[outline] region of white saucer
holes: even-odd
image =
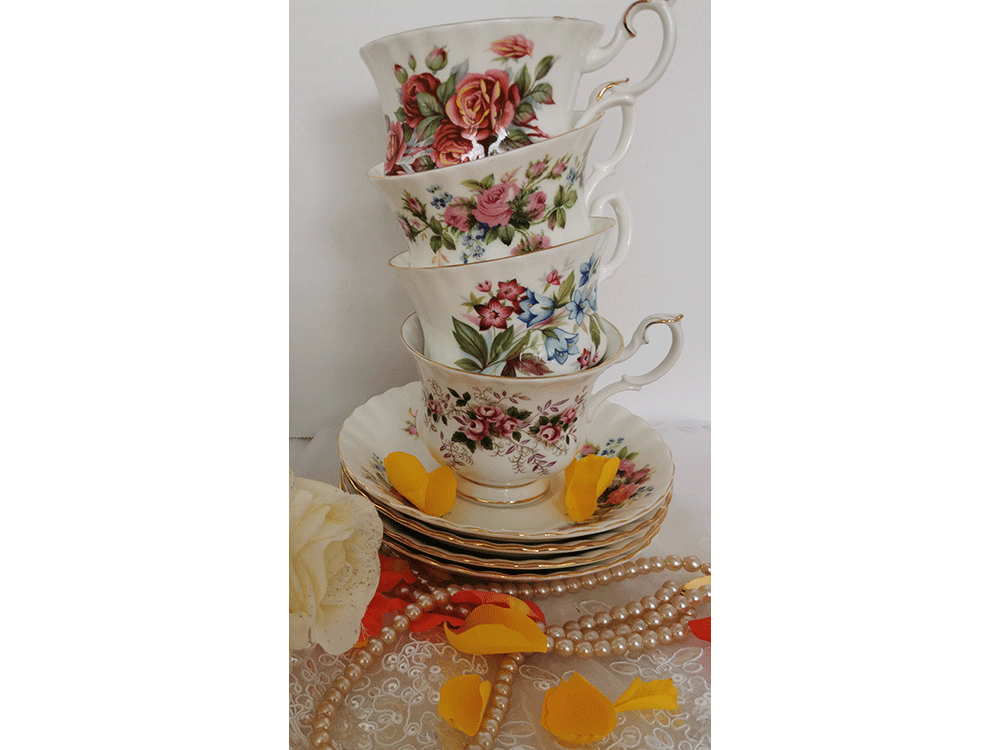
[[[659,434],[643,421],[620,406],[605,402],[597,408],[592,421],[584,428],[580,451],[627,458],[608,492],[603,495],[596,513],[584,523],[576,524],[566,514],[562,473],[552,476],[549,490],[541,500],[524,507],[488,506],[458,497],[453,508],[442,517],[430,516],[415,508],[393,489],[386,476],[382,460],[393,451],[410,452],[429,471],[439,466],[416,434],[417,409],[421,403],[421,387],[418,380],[369,399],[345,421],[338,440],[342,471],[371,500],[427,525],[461,534],[499,540],[548,541],[577,538],[617,529],[636,520],[663,503],[672,486],[674,471],[672,456]]]

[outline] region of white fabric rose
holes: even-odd
[[[290,649],[306,648],[310,640],[332,655],[343,653],[357,642],[362,618],[376,591],[380,573],[378,553],[382,537],[382,524],[373,504],[362,496],[350,494],[329,484],[296,477],[290,470],[290,520],[289,611]]]

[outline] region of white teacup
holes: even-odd
[[[419,319],[414,312],[402,325],[401,337],[415,361],[421,382],[423,402],[417,406],[417,433],[437,461],[453,468],[457,475],[459,492],[468,498],[488,503],[523,504],[543,496],[548,487],[548,477],[562,471],[576,455],[582,425],[586,425],[597,406],[613,394],[626,390],[637,390],[661,378],[678,361],[683,341],[680,316],[652,315],[641,322],[626,347],[619,331],[605,320],[601,323],[608,339],[608,354],[603,363],[577,373],[555,376],[512,379],[467,372],[438,363],[423,356],[424,342]],[[658,365],[643,375],[626,375],[592,394],[593,383],[612,365],[625,362],[647,343],[646,331],[655,324],[667,324],[673,333],[670,348]]]
[[[590,234],[591,196],[597,184],[614,172],[629,147],[635,127],[634,107],[622,103],[622,131],[613,153],[585,176],[590,148],[604,115],[584,126],[554,138],[492,157],[440,170],[384,177],[381,166],[374,166],[366,175],[379,190],[395,215],[409,246],[412,266],[443,266],[487,260],[536,251]]]
[[[376,84],[388,132],[384,173],[389,174],[432,170],[499,153],[565,133],[622,101],[632,102],[662,77],[676,45],[674,23],[666,0],[640,0],[629,5],[611,40],[603,47],[598,46],[605,29],[593,21],[568,18],[509,18],[450,24],[413,30],[381,38],[363,46],[359,51]],[[634,33],[629,26],[631,16],[648,9],[659,16],[663,30],[662,44],[650,72],[634,84],[624,81],[597,86],[584,113],[573,112],[581,75],[601,68],[615,58]],[[609,96],[607,88],[617,86]]]
[[[423,334],[423,355],[432,360],[462,370],[506,377],[523,377],[571,373],[592,367],[604,359],[608,343],[597,308],[598,282],[611,277],[627,254],[631,234],[628,208],[621,195],[613,195],[599,202],[611,204],[617,217],[617,244],[605,260],[604,255],[616,222],[603,216],[592,217],[590,236],[528,255],[447,267],[410,267],[410,253],[397,254],[389,263],[416,308]]]

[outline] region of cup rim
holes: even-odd
[[[509,151],[445,167],[439,167],[421,172],[412,172],[395,175],[384,175],[384,169],[384,162],[379,162],[365,172],[365,177],[370,180],[382,180],[393,181],[425,175],[439,174],[465,167],[472,164],[483,163],[514,153],[518,153],[530,148],[551,143],[557,139],[577,133],[600,122],[605,113],[603,111],[595,114],[589,122],[549,138],[531,143]],[[376,170],[383,171],[381,174],[373,174]],[[585,111],[573,110],[581,114]]]
[[[421,352],[416,351],[408,342],[403,331],[411,319],[416,318],[420,324],[418,313],[414,312],[405,318],[400,327],[400,338],[408,351],[414,356],[425,362],[449,371],[473,377],[506,382],[543,381],[557,381],[561,379],[578,377],[598,374],[617,360],[625,349],[625,340],[619,329],[602,316],[598,316],[605,327],[611,329],[619,336],[619,346],[617,352],[598,363],[584,370],[567,373],[533,376],[506,377],[462,370],[430,359]]]
[[[393,40],[434,30],[442,30],[476,24],[487,24],[501,22],[512,22],[516,23],[531,22],[566,21],[604,28],[603,24],[589,19],[561,16],[522,16],[520,17],[502,17],[453,22],[426,26],[402,31],[380,37],[363,44],[359,49],[359,54],[364,54],[366,50],[380,43],[384,43]]]
[[[607,221],[607,225],[584,236],[561,242],[555,245],[518,256],[510,255],[501,257],[475,261],[469,263],[440,266],[406,266],[398,265],[394,262],[403,256],[412,254],[409,248],[391,257],[387,262],[390,268],[401,271],[412,271],[453,269],[461,267],[478,266],[503,261],[507,261],[518,257],[535,256],[565,247],[565,246],[591,238],[609,231],[617,225],[617,221],[612,217],[598,215],[588,217],[593,221]]]

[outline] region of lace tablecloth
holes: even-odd
[[[671,678],[678,691],[678,711],[631,711],[620,714],[615,731],[604,740],[587,746],[599,750],[632,748],[698,750],[710,747],[710,697],[711,671],[710,644],[690,636],[681,642],[633,657],[604,660],[565,659],[554,655],[533,654],[522,664],[512,687],[512,696],[506,720],[497,735],[496,748],[507,750],[555,750],[568,748],[539,726],[544,692],[577,671],[614,701],[637,676],[645,680]],[[437,714],[438,688],[452,677],[474,671],[491,681],[501,657],[468,656],[452,649],[438,629],[424,634],[406,636],[363,674],[337,715],[330,735],[342,750],[460,750],[470,739],[444,723]],[[677,467],[673,498],[663,527],[641,556],[692,555],[710,562],[710,426],[707,422],[687,421],[653,426],[670,447]],[[294,750],[310,750],[308,736],[315,706],[345,662],[345,656],[332,656],[315,647],[290,654],[290,747]],[[646,575],[578,594],[541,600],[539,604],[550,624],[559,624],[649,595],[668,578],[684,581],[694,576],[684,572]],[[338,484],[337,430],[321,430],[305,447],[293,440],[290,464],[298,476]]]

